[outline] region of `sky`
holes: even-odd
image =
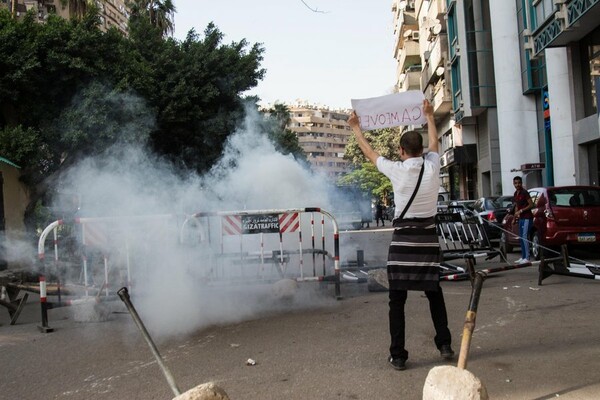
[[[324,105],[335,109],[351,107],[350,99],[375,97],[392,93],[395,79],[396,62],[393,57],[393,25],[391,8],[392,0],[287,0],[219,0],[175,0],[175,38],[183,40],[192,27],[201,35],[211,20],[225,35],[223,43],[228,44],[245,38],[249,43],[262,43],[265,49],[262,67],[266,69],[266,76],[255,88],[244,94],[258,95],[263,105],[281,102],[292,104],[299,100],[315,105]]]

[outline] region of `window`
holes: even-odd
[[[448,38],[450,53],[450,59],[453,59],[457,55],[458,49],[457,27],[456,22],[456,17],[455,15],[456,9],[453,3],[448,5],[447,18],[448,18],[447,27]]]
[[[581,40],[580,44],[581,48],[581,68],[584,108],[584,116],[587,117],[598,113],[598,88],[600,77],[600,27],[598,27],[587,36]]]
[[[448,2],[447,18],[448,18],[447,26],[451,65],[451,73],[452,93],[453,97],[452,102],[452,108],[455,113],[459,110],[462,104],[461,84],[460,73],[460,58],[458,54],[458,41],[457,32],[456,9],[455,2]]]
[[[490,16],[489,3],[486,1],[481,1],[477,7],[474,7],[472,0],[465,0],[466,36],[466,54],[468,62],[469,88],[471,96],[471,107],[492,107],[496,106],[496,95],[493,62],[492,39],[490,25]]]
[[[460,76],[460,59],[458,56],[452,63],[451,68],[452,90],[453,95],[452,102],[454,112],[458,111],[462,105],[461,81]]]
[[[532,13],[532,26],[534,30],[543,25],[545,21],[553,15],[555,11],[553,0],[534,0],[533,5],[534,13]]]
[[[547,78],[546,74],[544,53],[542,53],[532,60],[530,57],[530,52],[525,50],[525,42],[532,38],[526,38],[524,32],[529,26],[526,9],[531,0],[516,0],[519,42],[520,42],[520,53],[521,75],[523,93],[527,94],[540,90],[547,85]],[[535,19],[532,13],[531,19]]]

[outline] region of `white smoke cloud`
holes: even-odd
[[[120,146],[102,157],[89,158],[80,163],[65,176],[62,191],[79,194],[81,201],[80,217],[115,217],[104,225],[95,224],[96,230],[103,231],[100,240],[103,251],[89,247],[88,261],[96,292],[104,280],[103,254],[107,255],[111,292],[132,281],[131,297],[143,320],[153,334],[159,336],[188,333],[209,325],[239,321],[288,307],[312,307],[333,301],[332,292],[318,288],[315,283],[301,283],[292,303],[273,296],[271,282],[278,277],[278,263],[253,261],[246,263],[235,257],[227,262],[218,256],[222,252],[256,254],[262,247],[266,256],[282,247],[298,250],[298,234],[287,234],[280,246],[278,235],[249,235],[242,244],[238,236],[221,237],[218,219],[189,221],[187,232],[181,228],[186,215],[207,211],[253,210],[317,207],[329,210],[335,201],[331,198],[332,186],[325,178],[308,170],[291,156],[282,155],[259,129],[261,116],[255,111],[249,109],[244,125],[229,138],[221,159],[207,175],[181,177],[164,162],[150,155],[142,148]],[[296,264],[283,271],[288,275],[311,275],[313,266],[307,264],[301,273]],[[310,228],[304,220],[304,247],[308,249]],[[90,242],[94,236],[94,225],[89,224],[85,234]],[[133,220],[131,216],[156,216]],[[328,244],[331,248],[332,237],[327,237]],[[303,259],[308,264],[310,255]],[[316,268],[321,273],[320,263]]]

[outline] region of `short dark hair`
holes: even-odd
[[[411,156],[418,156],[422,154],[423,150],[423,139],[421,134],[415,131],[406,131],[401,137],[400,142],[400,146]]]
[[[522,177],[520,176],[516,176],[513,178],[513,182],[516,181],[520,181],[522,184]]]

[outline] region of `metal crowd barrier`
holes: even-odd
[[[234,265],[241,266],[258,263],[259,271],[264,271],[268,265],[276,270],[276,279],[291,278],[299,282],[322,281],[335,283],[335,295],[339,298],[340,292],[339,228],[332,214],[319,208],[294,208],[284,209],[198,212],[188,217],[182,225],[180,237],[182,244],[189,241],[188,231],[192,225],[199,224],[199,241],[213,250],[210,252],[216,260],[211,263],[217,267],[209,278],[217,280],[226,274],[226,269],[231,269]],[[297,250],[289,250],[289,240],[284,247],[285,236],[297,234]],[[326,246],[327,234],[325,224],[326,217],[331,223],[332,247],[328,250]],[[303,231],[308,223],[310,224],[311,246],[307,248],[303,241]],[[315,214],[320,215],[320,248],[317,248],[317,236],[315,232]],[[307,253],[312,258],[312,274],[306,268],[304,257]],[[327,260],[333,260],[333,275],[328,274]],[[289,267],[293,259],[296,263],[296,274],[292,273]],[[251,243],[250,237],[258,238]]]
[[[47,313],[49,308],[73,305],[90,301],[114,300],[119,287],[124,286],[131,290],[143,266],[134,257],[141,248],[151,252],[157,247],[171,245],[177,250],[191,253],[183,262],[190,268],[201,267],[207,271],[201,280],[206,284],[259,281],[272,282],[285,278],[301,282],[327,282],[335,284],[335,296],[340,299],[339,229],[334,217],[328,212],[319,208],[294,208],[286,209],[200,212],[186,216],[172,214],[123,217],[76,218],[70,220],[58,220],[47,226],[41,234],[38,243],[39,273],[39,286],[20,285],[18,289],[40,293],[42,316],[41,331],[49,332]],[[66,285],[64,275],[78,273],[78,285]],[[310,246],[303,242],[303,232],[310,223]],[[94,284],[92,268],[96,270],[96,276],[102,274],[100,286]],[[57,295],[58,303],[47,302],[47,294]],[[63,300],[62,296],[70,294],[80,295],[77,299]],[[100,268],[93,268],[91,257],[102,263]],[[307,267],[304,257],[312,259],[312,268]],[[315,222],[321,222],[320,235],[315,228]],[[118,276],[119,283],[110,278],[115,272]],[[50,247],[46,242],[51,235],[53,239]],[[326,218],[330,221],[330,229],[325,226]],[[247,274],[248,266],[255,273]],[[46,251],[53,255],[48,260]],[[297,237],[290,243],[290,236]],[[252,236],[260,240],[249,240]],[[331,240],[326,239],[331,233]]]

